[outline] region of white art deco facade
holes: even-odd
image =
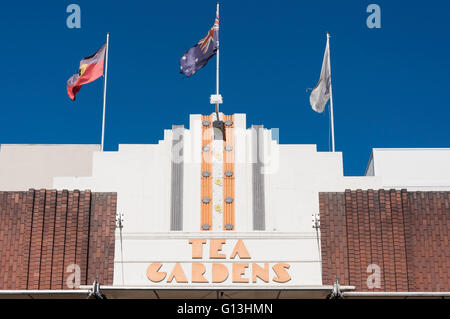
[[[121,226],[115,229],[114,284],[102,288],[113,297],[136,296],[155,297],[154,292],[161,297],[202,297],[213,291],[226,291],[229,297],[324,297],[332,291],[332,285],[323,283],[321,240],[321,229],[317,227],[320,219],[319,194],[342,192],[349,189],[405,189],[409,191],[450,191],[450,149],[373,149],[365,176],[349,177],[343,175],[343,160],[341,152],[317,152],[316,145],[278,144],[277,131],[258,126],[248,126],[245,114],[226,115],[219,113],[224,125],[224,131],[214,129],[215,115],[191,115],[188,127],[176,125],[164,132],[164,139],[155,144],[120,144],[117,151],[100,152],[97,146],[15,146],[1,145],[0,152],[1,190],[18,191],[36,188],[90,190],[94,192],[117,192],[117,213],[123,216]],[[341,286],[342,291],[353,291],[355,286]]]

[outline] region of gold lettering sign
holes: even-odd
[[[273,264],[271,268],[268,262],[263,265],[259,265],[256,263],[241,263],[235,259],[251,259],[251,256],[243,240],[238,240],[229,256],[224,253],[223,249],[227,242],[225,239],[209,239],[209,259],[215,259],[218,261],[211,264],[211,274],[208,273],[205,264],[196,261],[191,263],[190,283],[223,283],[231,276],[232,283],[256,283],[261,282],[268,283],[271,281],[278,283],[285,283],[291,280],[289,272],[290,265],[285,263],[279,263]],[[146,273],[149,280],[155,283],[161,282],[166,279],[166,283],[188,283],[185,271],[180,263],[176,263],[172,267],[172,269],[168,277],[166,271],[162,271],[164,265],[156,262],[149,265]],[[206,239],[189,239],[187,243],[191,245],[193,260],[203,259],[203,246],[208,243]],[[269,275],[270,267],[274,275],[270,280]],[[227,259],[227,256],[231,262],[221,261]]]

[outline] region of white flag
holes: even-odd
[[[329,51],[329,41],[328,36],[325,50],[322,67],[319,81],[316,87],[312,91],[310,97],[310,103],[313,110],[319,113],[323,112],[326,104],[330,98],[331,84],[330,56]]]

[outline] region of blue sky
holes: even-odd
[[[449,1],[362,1],[248,1],[226,0],[221,4],[221,90],[224,100],[221,110],[227,113],[247,113],[247,124],[263,124],[268,128],[279,128],[281,144],[317,144],[318,151],[329,151],[329,113],[318,114],[310,109],[308,88],[314,87],[319,77],[327,31],[331,33],[331,55],[335,121],[336,149],[343,152],[345,175],[363,175],[372,148],[393,147],[450,147],[450,42]],[[74,103],[68,99],[65,87],[67,79],[77,71],[79,61],[85,56],[92,54],[104,43],[106,31],[111,33],[105,150],[116,150],[119,143],[157,143],[163,136],[163,130],[174,124],[188,124],[189,113],[210,114],[209,95],[215,91],[215,59],[191,78],[185,79],[179,73],[179,57],[206,33],[213,23],[215,12],[215,1],[89,1],[73,0],[69,1],[3,1],[0,5],[0,29],[1,49],[0,106],[1,112],[0,143],[100,143],[103,83],[100,79],[83,87]],[[66,8],[71,2],[81,6],[81,29],[68,29],[66,25]],[[381,29],[368,29],[366,8],[371,2],[381,6]]]

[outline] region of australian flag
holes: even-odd
[[[219,23],[219,19],[218,12],[216,12],[216,18],[213,26],[208,32],[205,37],[198,42],[195,46],[190,49],[181,57],[180,62],[180,72],[184,74],[188,77],[192,76],[198,70],[205,66],[212,57],[216,54],[218,46]]]

